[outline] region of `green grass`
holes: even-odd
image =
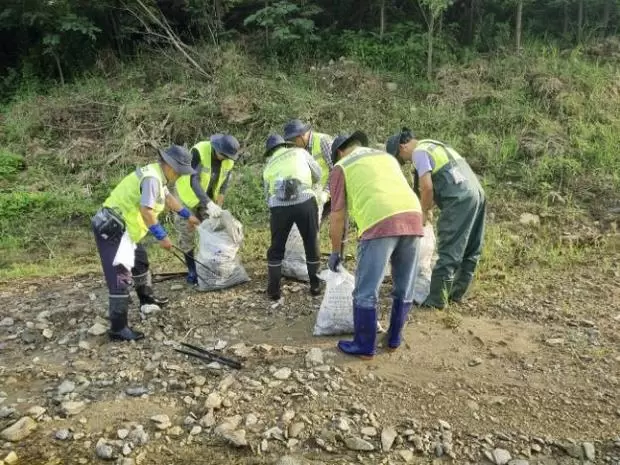
[[[270,132],[280,132],[285,121],[296,116],[312,122],[319,131],[335,134],[358,128],[368,131],[372,144],[381,143],[405,123],[421,137],[444,139],[457,148],[481,176],[497,219],[490,221],[480,275],[492,277],[530,266],[570,268],[588,257],[584,247],[565,247],[559,233],[571,221],[585,221],[588,212],[617,202],[620,189],[620,116],[620,76],[617,66],[589,61],[578,49],[567,55],[552,47],[532,44],[519,56],[472,57],[467,63],[439,68],[436,82],[430,84],[405,74],[390,74],[347,63],[281,70],[255,61],[232,46],[221,49],[205,48],[202,52],[215,71],[209,82],[144,54],[131,63],[120,64],[105,77],[94,73],[66,86],[18,95],[2,110],[0,136],[0,278],[78,270],[97,266],[88,220],[115,184],[137,165],[151,162],[155,155],[145,142],[191,144],[217,131],[231,132],[242,142],[244,157],[235,171],[235,181],[225,204],[245,225],[244,260],[264,260],[269,241],[268,220],[261,179],[264,141]],[[514,223],[524,210],[550,216],[537,231],[525,230]],[[324,227],[321,250],[329,250],[327,231]],[[552,204],[550,198],[561,194],[566,204]],[[397,92],[385,90],[388,80],[398,84]]]

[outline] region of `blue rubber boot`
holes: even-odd
[[[353,341],[338,341],[338,347],[342,352],[359,357],[363,359],[370,359],[375,355],[376,351],[377,317],[376,308],[359,307],[354,305],[353,311],[354,313],[354,328],[355,332]]]
[[[390,319],[390,324],[387,335],[387,344],[388,350],[395,350],[401,345],[402,339],[402,330],[407,320],[408,314],[412,306],[412,303],[406,303],[399,299],[394,299],[393,302]]]
[[[196,265],[194,258],[194,250],[191,250],[185,254],[185,259],[188,270],[188,273],[186,279],[187,283],[194,285],[198,283]]]

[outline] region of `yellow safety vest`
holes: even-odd
[[[269,195],[275,194],[275,185],[278,180],[296,179],[301,182],[304,192],[308,191],[313,193],[312,186],[312,173],[306,159],[306,150],[295,147],[289,148],[283,147],[276,150],[271,156],[263,172],[263,178],[269,187]]]
[[[375,151],[364,148],[357,148],[349,155],[339,161],[336,165],[342,167],[344,174],[348,212],[356,223],[359,237],[366,231],[384,219],[405,212],[421,212],[420,202],[409,186],[396,158],[382,151]]]
[[[427,152],[434,162],[434,166],[431,172],[431,176],[435,174],[452,160],[462,159],[461,155],[452,148],[441,142],[429,139],[419,140],[415,150],[423,150]]]
[[[325,187],[328,182],[329,178],[330,170],[329,166],[325,160],[324,155],[322,151],[321,144],[321,138],[330,136],[320,133],[316,133],[312,132],[311,148],[311,154],[316,161],[322,169],[322,173],[320,183],[322,188]]]
[[[136,244],[147,235],[148,229],[140,212],[141,194],[141,186],[142,180],[149,177],[154,178],[159,182],[159,193],[153,211],[157,217],[164,210],[165,204],[165,189],[166,179],[159,163],[153,163],[144,167],[138,168],[132,173],[125,177],[113,190],[104,203],[105,207],[115,209],[121,213],[126,225],[126,229],[132,241]]]
[[[199,153],[200,157],[200,161],[202,168],[200,174],[200,182],[201,188],[205,191],[208,189],[211,177],[212,148],[210,141],[204,141],[196,144],[192,149],[196,149]],[[191,176],[187,175],[179,178],[176,183],[176,187],[179,198],[183,204],[190,208],[197,207],[199,200],[191,187]],[[220,173],[215,185],[213,194],[214,198],[212,200],[216,200],[220,192],[220,190],[227,177],[229,172],[234,168],[234,160],[226,159],[221,162]]]

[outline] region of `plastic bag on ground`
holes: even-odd
[[[210,291],[228,288],[251,280],[240,261],[239,250],[244,238],[242,224],[235,219],[229,211],[223,210],[219,218],[210,218],[202,222],[198,229],[199,235],[199,248],[196,266],[198,277],[198,290],[203,291]]]
[[[314,327],[313,335],[317,336],[328,335],[348,334],[354,332],[353,313],[353,300],[352,295],[354,287],[354,276],[343,268],[338,273],[329,270],[325,270],[321,272],[320,276],[326,283],[325,293],[318,313],[316,323]]]
[[[430,292],[430,287],[432,272],[436,260],[435,258],[436,238],[432,224],[427,224],[424,228],[424,235],[420,241],[418,271],[414,285],[413,299],[415,303],[420,304],[424,302]]]
[[[285,254],[282,263],[282,276],[308,282],[309,278],[307,270],[305,252],[302,238],[296,225],[293,225],[288,237],[285,247]],[[318,211],[319,222],[320,220],[323,208],[323,204],[321,202]]]

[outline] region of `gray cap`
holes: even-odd
[[[311,125],[304,123],[298,119],[293,119],[286,123],[284,127],[284,134],[283,136],[285,140],[289,140],[293,139],[298,136],[302,136],[311,129]]]
[[[159,150],[159,153],[162,158],[177,174],[182,175],[194,174],[195,172],[191,165],[191,156],[189,152],[185,147],[177,145],[172,145],[165,150]]]
[[[210,141],[215,151],[234,161],[238,160],[238,154],[240,147],[240,145],[237,139],[231,135],[225,134],[215,134],[210,137]]]

